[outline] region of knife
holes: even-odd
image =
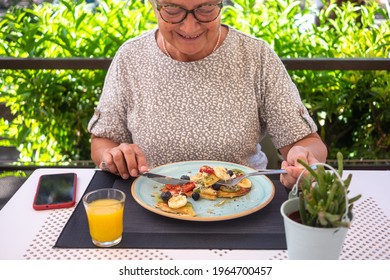
[[[144,172],[146,173],[141,173],[140,175],[148,178],[162,184],[181,185],[190,182],[190,180],[174,178],[169,176],[166,176],[149,172]]]
[[[140,176],[143,176],[156,182],[163,184],[178,185],[182,185],[192,181],[188,180],[175,178],[173,177],[167,176],[149,172],[145,172],[140,174]],[[285,170],[275,169],[277,170],[269,169],[263,169],[253,173],[253,174],[249,173],[249,175],[253,175],[254,174],[259,175],[276,174],[285,173]],[[214,184],[218,185],[222,185],[220,186],[226,185],[226,181],[219,181]]]

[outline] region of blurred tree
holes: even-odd
[[[314,0],[314,4],[317,10],[321,11],[320,10],[328,8],[330,5],[335,4],[340,7],[349,2],[355,5],[355,6],[359,6],[366,5],[366,1],[362,0]],[[329,14],[329,18],[334,19],[336,18],[336,14],[332,10]],[[318,26],[320,23],[318,20],[318,18],[316,18],[315,21]],[[360,13],[360,10],[357,9],[356,12]],[[359,19],[358,17],[357,22],[360,22],[360,18]],[[371,0],[372,1],[379,1],[377,0]],[[369,0],[367,1],[369,2],[370,0]]]

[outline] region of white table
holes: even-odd
[[[253,260],[264,259],[268,260],[287,259],[286,251],[266,250],[171,250],[129,249],[62,249],[52,248],[74,208],[42,211],[33,210],[32,203],[39,176],[45,174],[73,172],[77,173],[78,179],[77,201],[79,201],[94,174],[95,169],[37,169],[27,180],[0,212],[0,260],[59,259],[68,259],[75,260],[79,259],[152,260],[213,260],[235,260],[240,259]],[[354,173],[350,188],[351,196],[360,193],[364,196],[355,206],[355,219],[352,227],[349,231],[341,257],[343,259],[390,259],[390,171],[346,171],[345,174]]]

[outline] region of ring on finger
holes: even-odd
[[[101,164],[102,170],[107,171],[109,171],[109,169],[105,161],[102,161]]]

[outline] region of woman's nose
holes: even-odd
[[[184,21],[181,24],[180,29],[187,33],[187,34],[191,34],[191,32],[197,29],[200,23],[198,21],[192,13],[191,13],[189,14],[188,14]]]

